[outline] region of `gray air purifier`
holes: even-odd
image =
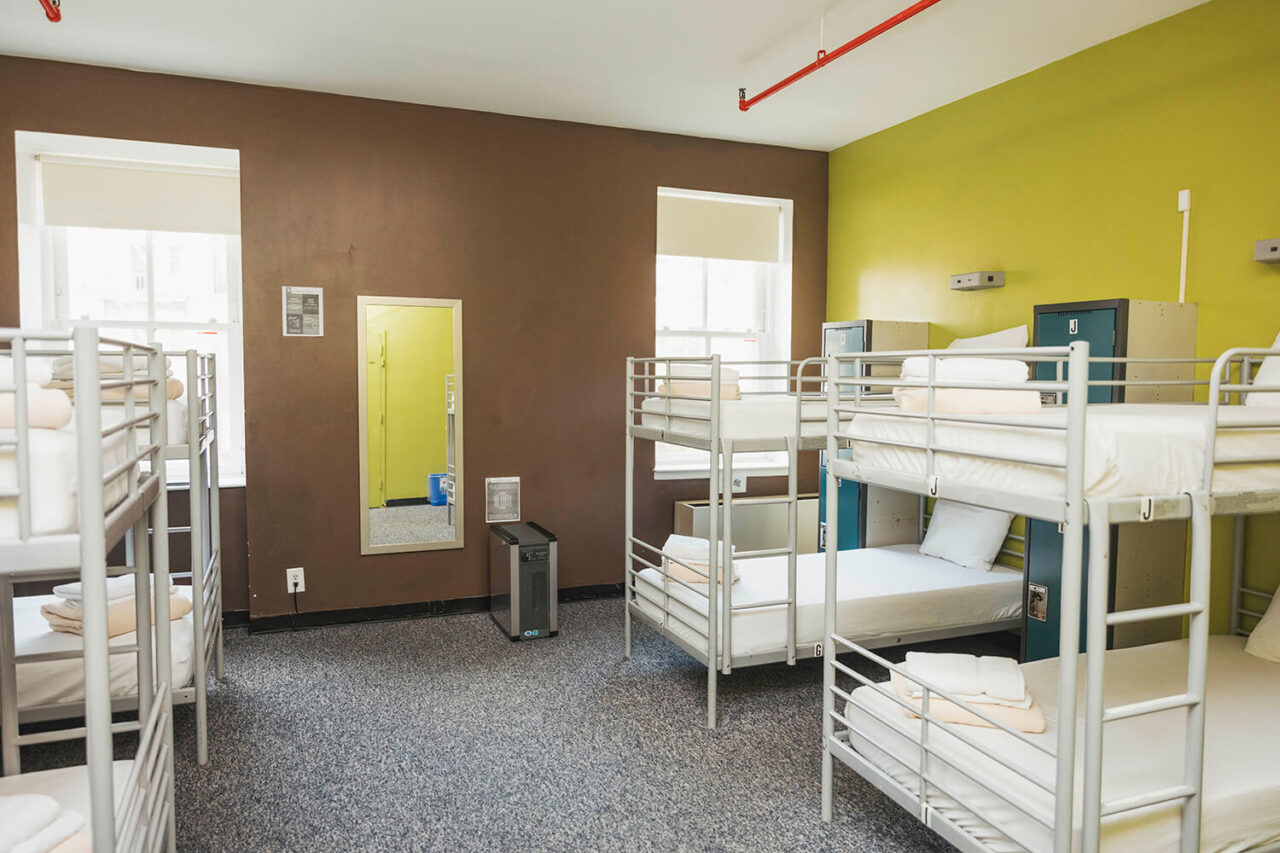
[[[557,541],[555,535],[534,523],[496,524],[490,526],[490,585],[491,615],[500,628],[512,641],[555,636],[558,632],[557,595]]]

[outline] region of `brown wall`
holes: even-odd
[[[622,381],[625,356],[652,354],[656,187],[672,186],[794,199],[793,355],[814,355],[825,305],[827,156],[819,153],[54,63],[0,57],[0,198],[15,198],[12,132],[30,130],[237,148],[241,156],[245,356],[248,451],[246,501],[249,610],[255,618],[290,611],[282,569],[304,565],[308,583],[299,605],[308,612],[486,595],[487,540],[480,497],[485,476],[520,475],[524,486],[524,515],[559,533],[562,587],[618,582],[622,574],[623,474]],[[365,557],[359,556],[355,298],[358,294],[462,298],[464,308],[466,546],[465,550]],[[325,288],[325,338],[287,340],[280,335],[280,286],[290,284]],[[670,525],[671,499],[703,495],[702,482],[656,484],[640,478],[638,530],[656,536]],[[0,324],[18,320],[15,204],[0,204]],[[806,459],[804,489],[816,486],[815,464]],[[777,480],[755,482],[753,491],[779,488]],[[641,447],[637,469],[648,463],[652,449]],[[235,546],[224,530],[228,559]]]

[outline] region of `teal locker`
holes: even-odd
[[[1195,353],[1196,306],[1190,305],[1121,299],[1035,306],[1032,344],[1036,346],[1064,346],[1078,340],[1089,341],[1091,357],[1156,357],[1193,358]],[[1112,568],[1108,596],[1112,609],[1123,609],[1181,600],[1187,531],[1182,521],[1112,527]],[[1058,656],[1059,616],[1063,539],[1055,523],[1028,519],[1026,564],[1027,606],[1024,610],[1024,658],[1034,660]],[[1168,402],[1191,400],[1187,386],[1147,387],[1126,390],[1115,386],[1097,386],[1089,388],[1089,403]],[[1180,621],[1177,625],[1157,623],[1110,628],[1107,645],[1121,647],[1180,637]],[[1129,368],[1132,379],[1191,378],[1191,365],[1135,365]],[[1104,380],[1124,378],[1123,368],[1107,364],[1093,364],[1090,369],[1090,379]],[[1037,363],[1036,379],[1050,380],[1056,378],[1055,364]],[[1045,599],[1043,607],[1032,607],[1033,597]],[[1083,553],[1087,554],[1088,530]],[[1084,613],[1082,608],[1082,647]]]

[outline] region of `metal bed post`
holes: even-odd
[[[631,430],[635,417],[631,412],[634,383],[634,357],[626,357],[626,405],[625,464],[624,535],[624,659],[630,659],[632,655],[631,573],[634,529],[634,450],[635,438]]]
[[[1097,851],[1100,846],[1102,806],[1102,780],[1105,662],[1107,631],[1108,594],[1110,582],[1110,507],[1106,500],[1087,500],[1090,529],[1087,596],[1085,738],[1082,802],[1082,837],[1084,851]],[[1076,649],[1065,648],[1060,651],[1060,657],[1077,656]],[[1059,618],[1078,620],[1078,615],[1062,610]],[[1059,707],[1066,701],[1074,702],[1074,693],[1070,699],[1059,699]]]
[[[143,514],[134,524],[131,533],[135,546],[133,550],[133,568],[135,579],[135,627],[147,625],[152,621],[151,604],[153,592],[151,585],[151,552],[147,526],[147,515]],[[154,649],[152,631],[135,630],[135,640],[137,647],[136,657],[138,669],[138,713],[140,721],[145,720],[155,696]]]
[[[734,567],[732,521],[733,495],[734,441],[730,439],[722,439],[724,473],[722,479],[723,540],[727,546],[721,556],[723,567],[722,577],[718,577],[722,599],[722,613],[721,617],[723,621],[721,667],[722,674],[729,675],[732,671],[732,631],[733,613],[732,596]],[[710,548],[714,551],[720,550],[718,541],[712,540]]]
[[[1191,563],[1188,668],[1187,694],[1197,700],[1188,704],[1186,711],[1184,765],[1184,786],[1192,792],[1183,804],[1181,848],[1184,853],[1196,853],[1200,846],[1204,745],[1205,701],[1210,612],[1212,544],[1211,539],[1210,481],[1205,481],[1202,492],[1191,495]],[[1213,445],[1208,445],[1207,455],[1214,455]]]
[[[103,461],[101,452],[83,452],[90,437],[95,437],[100,446],[102,429],[98,341],[96,330],[82,326],[73,331],[75,406],[75,420],[82,452],[78,453],[78,509],[80,524],[80,575],[82,591],[86,750],[90,797],[90,820],[95,853],[107,853],[113,848],[115,835],[112,723],[106,589],[105,504],[103,486]],[[133,356],[126,347],[124,355],[128,359]],[[133,393],[132,387],[125,386],[126,395]]]
[[[209,417],[206,429],[214,435],[208,446],[209,508],[211,546],[214,554],[216,585],[215,632],[215,674],[218,681],[224,678],[222,611],[222,560],[220,526],[219,437],[217,425],[216,366],[216,356],[211,353],[206,356],[208,367],[207,373]]]
[[[714,729],[716,725],[716,708],[719,637],[718,627],[717,584],[719,577],[719,524],[720,466],[718,457],[720,445],[720,355],[712,355],[711,360],[709,470],[709,487],[710,507],[708,522],[709,546],[708,609],[708,673],[707,700],[708,728]],[[667,404],[669,424],[670,402],[668,398]]]
[[[1246,553],[1247,517],[1243,515],[1238,515],[1233,518],[1232,567],[1232,587],[1230,601],[1230,615],[1229,634],[1237,637],[1241,630],[1242,589],[1244,584],[1245,557]]]
[[[204,520],[204,483],[203,448],[204,414],[203,391],[198,356],[193,348],[186,351],[188,403],[186,438],[189,461],[189,535],[194,637],[198,639],[193,662],[198,764],[205,765],[208,761],[207,734],[207,676],[205,650],[205,633],[207,629],[204,618],[205,597],[204,582],[206,564],[205,545],[207,530]]]
[[[1084,510],[1083,499],[1083,476],[1089,359],[1088,341],[1077,341],[1069,344],[1064,528],[1063,537],[1063,567],[1059,608],[1060,617],[1059,713],[1055,794],[1054,853],[1070,853],[1072,842],[1076,728],[1076,695],[1079,637]]]
[[[797,609],[798,527],[798,477],[799,429],[796,437],[787,437],[787,449],[789,461],[788,478],[788,611],[787,664],[792,665],[796,664]],[[804,400],[801,395],[798,400]]]
[[[152,456],[152,469],[158,480],[159,492],[149,511],[151,517],[154,585],[154,616],[156,648],[156,666],[160,682],[171,686],[172,671],[169,544],[166,472],[162,451]],[[167,406],[165,358],[162,353],[153,352],[149,364],[152,383],[149,400],[152,412],[159,416],[153,421],[150,434],[154,444],[167,439]],[[176,851],[176,829],[174,819],[174,791],[173,720],[170,712],[162,725],[162,744],[166,751],[165,765],[168,782],[165,794],[168,805],[168,850]]]
[[[834,718],[835,708],[834,701],[836,646],[832,636],[837,632],[836,617],[839,481],[834,472],[839,446],[837,439],[838,417],[836,409],[840,396],[838,363],[835,356],[829,356],[827,362],[827,414],[826,523],[825,560],[826,568],[824,610],[823,662],[822,820],[829,823],[833,816],[833,757],[829,746],[835,732]]]
[[[16,676],[17,671],[15,638],[13,580],[8,574],[0,579],[0,660],[5,661],[4,677],[0,679],[0,759],[3,763],[3,776],[15,775],[20,772],[19,715]]]

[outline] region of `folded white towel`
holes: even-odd
[[[101,376],[123,376],[125,359],[123,355],[104,355],[99,357],[99,370]],[[70,380],[74,378],[74,356],[60,356],[53,361],[51,373],[53,380]],[[136,374],[148,369],[148,355],[144,353],[134,354],[133,361],[133,369]],[[166,375],[171,375],[171,359],[165,358]]]
[[[674,363],[670,365],[669,374],[670,379],[698,379],[709,380],[711,376],[711,366],[707,363],[696,362],[692,363]],[[733,368],[722,366],[720,370],[720,380],[722,384],[735,384],[739,382],[740,376],[739,372]]]
[[[61,810],[54,821],[30,838],[12,847],[12,853],[48,853],[81,829],[85,823],[83,816],[73,810]]]
[[[961,654],[908,652],[906,656],[906,668],[908,672],[928,682],[933,686],[962,700],[977,703],[999,704],[1017,708],[1029,708],[1030,702],[1022,672],[1016,661],[1010,658]],[[911,683],[911,694],[916,697],[922,695],[923,689],[919,684]]]
[[[30,839],[55,822],[62,810],[60,804],[52,797],[36,794],[24,794],[20,795],[0,796],[0,851],[11,851]]]
[[[131,575],[123,575],[106,579],[107,602],[133,596],[135,589],[135,578]],[[77,607],[82,599],[82,589],[80,581],[55,586],[52,593]]]
[[[710,540],[703,538],[671,534],[663,545],[663,551],[669,556],[684,562],[708,564],[710,555]],[[723,563],[724,555],[724,543],[721,541],[720,562]]]
[[[1017,384],[1029,380],[1029,369],[1026,363],[1015,359],[968,357],[957,357],[938,358],[935,373],[936,380],[1002,383]],[[904,359],[901,376],[908,379],[927,379],[930,357],[916,356]]]

